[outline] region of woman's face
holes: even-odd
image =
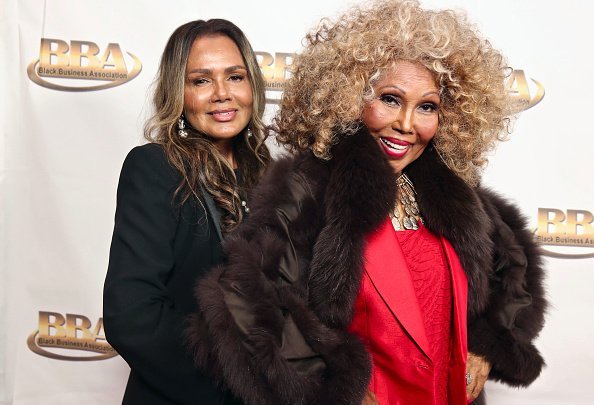
[[[184,91],[184,114],[192,127],[209,136],[222,151],[228,151],[231,145],[231,140],[245,128],[250,120],[252,114],[253,100],[252,90],[247,74],[247,70],[238,47],[230,38],[222,35],[201,37],[195,40],[191,48],[186,67],[186,77]]]
[[[440,101],[439,90],[430,71],[422,65],[406,61],[400,61],[392,68],[383,73],[374,85],[375,98],[367,103],[363,111],[362,118],[363,122],[376,140],[396,173],[400,173],[408,165],[420,156],[437,131],[438,125],[438,112]]]

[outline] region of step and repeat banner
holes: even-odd
[[[131,148],[142,143],[142,126],[150,111],[151,86],[165,42],[176,27],[190,20],[220,17],[232,20],[245,31],[257,53],[267,84],[267,121],[274,115],[293,55],[300,50],[304,34],[323,16],[334,16],[353,3],[338,0],[266,1],[146,1],[4,0],[0,5],[0,89],[0,172],[1,192],[0,311],[1,403],[18,405],[49,404],[119,404],[128,375],[128,366],[106,342],[102,319],[102,293],[114,216],[117,181],[123,159]],[[506,55],[514,71],[507,84],[514,96],[524,101],[525,106],[508,141],[500,145],[485,173],[484,182],[515,201],[524,211],[546,253],[547,287],[551,304],[545,328],[537,342],[548,364],[540,378],[529,389],[517,390],[493,382],[486,385],[490,404],[515,405],[592,404],[594,393],[594,321],[590,311],[594,306],[594,137],[591,130],[594,108],[590,27],[594,18],[594,4],[575,1],[555,2],[503,0],[487,2],[467,0],[425,0],[426,7],[464,9],[479,28]]]

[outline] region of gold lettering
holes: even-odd
[[[556,233],[558,234],[565,233],[565,224],[563,223],[565,220],[565,214],[560,210],[552,208],[538,208],[538,234],[545,234]],[[554,227],[551,231],[551,224]]]
[[[68,338],[72,338],[93,339],[93,335],[90,330],[91,326],[91,321],[87,317],[80,315],[70,314],[66,314],[66,332]]]
[[[293,53],[275,53],[275,58],[274,81],[286,81],[287,65],[288,67],[287,60],[289,58],[293,58]]]
[[[123,54],[118,44],[110,43],[107,48],[101,60],[101,66],[104,70],[107,66],[110,71],[114,70],[115,72],[125,74],[127,73],[127,68],[124,59]]]
[[[575,235],[593,235],[594,233],[594,225],[593,227],[594,218],[593,214],[588,211],[582,210],[567,210],[567,233],[572,233]]]
[[[99,47],[95,43],[88,41],[71,41],[70,60],[70,67],[78,67],[87,66],[91,68],[101,68],[101,61],[97,56],[99,53]],[[86,59],[86,64],[83,64],[83,59]],[[87,49],[83,51],[83,47]]]
[[[69,58],[68,54],[69,48],[68,44],[64,41],[55,39],[42,38],[40,46],[40,66],[47,67],[51,65],[55,65],[68,66],[69,62]],[[56,63],[52,63],[53,59]]]
[[[95,327],[93,334],[93,338],[96,340],[107,340],[104,333],[103,324],[103,319],[101,318],[100,317]]]
[[[531,94],[527,79],[523,70],[514,70],[511,74],[505,85],[506,89],[518,105],[518,109],[519,111],[528,109],[539,103],[545,95],[544,87],[538,81],[531,79],[537,88],[532,96]]]
[[[66,322],[64,317],[59,313],[43,311],[39,311],[39,335],[45,337],[55,336],[56,337],[66,337],[66,328],[63,326]],[[52,334],[51,332],[55,332]]]
[[[510,94],[513,97],[523,104],[528,105],[530,101],[530,95],[527,81],[523,70],[514,70],[511,74],[506,84],[506,89]]]
[[[262,73],[266,80],[271,80],[274,76],[274,68],[273,66],[274,60],[271,54],[266,52],[255,52],[257,59],[259,59],[258,63],[261,69]]]

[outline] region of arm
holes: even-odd
[[[490,378],[504,382],[513,386],[527,386],[538,377],[544,364],[543,358],[533,344],[544,324],[544,314],[547,306],[543,284],[544,275],[539,250],[533,239],[524,219],[516,208],[491,191],[480,189],[479,194],[486,210],[494,224],[493,239],[495,247],[494,267],[490,283],[490,301],[485,313],[475,319],[469,319],[469,352],[484,357],[492,366]]]
[[[287,160],[274,165],[253,194],[250,217],[225,244],[228,262],[211,273],[200,282],[196,290],[200,311],[193,323],[191,337],[198,364],[215,375],[248,404],[305,404],[326,403],[343,404],[361,402],[368,383],[369,363],[366,351],[359,341],[343,331],[327,327],[308,306],[308,273],[314,245],[323,225],[323,211],[319,204],[324,182],[319,176],[305,176],[298,162]]]
[[[201,376],[183,346],[182,336],[184,323],[184,316],[177,312],[165,284],[174,268],[174,239],[178,222],[174,215],[172,196],[178,180],[174,172],[168,164],[160,147],[153,144],[131,150],[123,165],[118,189],[115,225],[110,254],[109,266],[104,288],[104,323],[108,341],[128,363],[138,378],[171,402],[187,403],[188,398],[198,398]]]

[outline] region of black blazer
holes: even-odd
[[[183,332],[186,326],[186,316],[195,311],[193,284],[212,267],[222,262],[221,235],[219,224],[220,214],[211,196],[202,192],[203,205],[191,198],[180,207],[173,196],[180,179],[179,173],[170,166],[160,145],[148,144],[133,149],[125,160],[119,181],[114,230],[104,291],[104,323],[107,340],[132,368],[122,404],[156,405],[167,404],[235,404],[233,397],[217,388],[213,381],[195,368],[191,356],[184,347]]]

